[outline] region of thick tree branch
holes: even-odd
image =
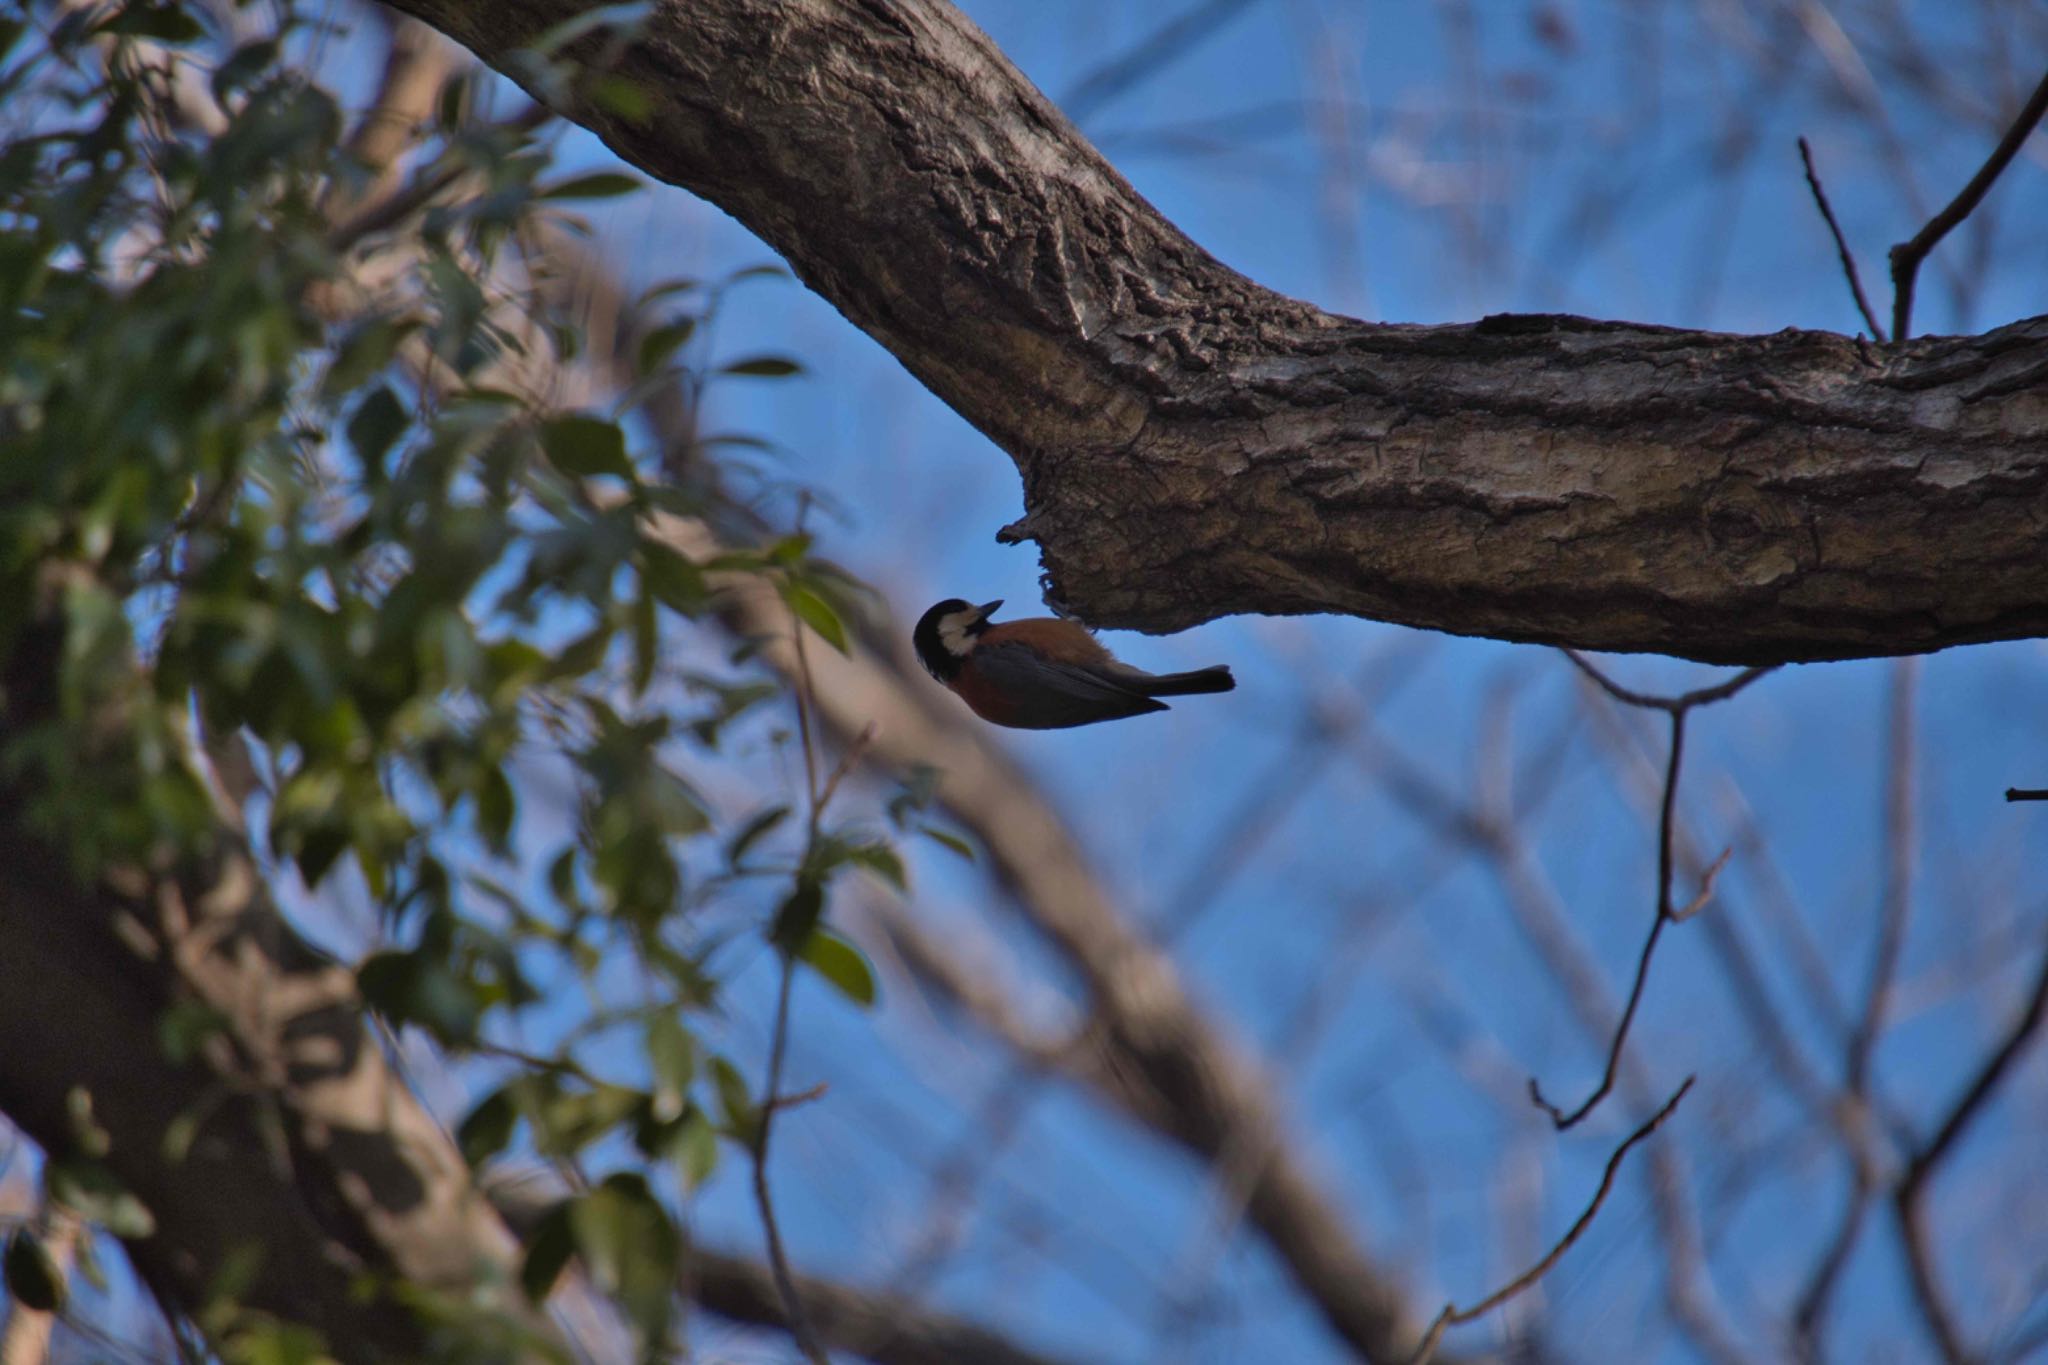
[[[569,91],[558,103],[631,163],[720,204],[784,254],[802,277],[1012,455],[1022,472],[1027,515],[1003,534],[1039,541],[1053,600],[1095,624],[1170,631],[1230,613],[1343,612],[1463,633],[1747,663],[1895,654],[2048,632],[2048,563],[2037,552],[2048,454],[2048,317],[1974,337],[1915,339],[1870,359],[1848,338],[1822,332],[1734,336],[1545,316],[1501,316],[1458,327],[1371,326],[1279,296],[1226,269],[1158,215],[972,25],[942,1],[659,0],[628,42],[592,34],[565,49],[639,85],[652,111],[635,120]],[[584,8],[577,0],[400,0],[399,5],[517,75],[516,50]]]

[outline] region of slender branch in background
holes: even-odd
[[[2010,802],[2039,801],[2048,801],[2048,789],[2034,789],[2008,788],[2005,793],[2005,801]]]
[[[1610,1156],[1593,1199],[1572,1226],[1544,1257],[1509,1283],[1471,1307],[1462,1309],[1448,1302],[1430,1326],[1412,1360],[1410,1365],[1428,1365],[1447,1328],[1476,1320],[1538,1283],[1583,1235],[1605,1202],[1624,1159],[1632,1148],[1656,1131],[1690,1090],[1696,1078],[1689,1076],[1663,1106],[1624,1140]]]
[[[1894,665],[1888,724],[1889,751],[1883,813],[1883,842],[1887,858],[1879,918],[1878,941],[1861,1012],[1845,1046],[1844,1091],[1839,1107],[1847,1124],[1869,1125],[1872,1108],[1869,1071],[1871,1056],[1883,1029],[1906,928],[1913,862],[1912,777],[1914,754],[1913,707],[1917,662],[1905,658]],[[1868,1142],[1850,1143],[1851,1185],[1836,1231],[1797,1302],[1792,1319],[1794,1344],[1804,1360],[1817,1361],[1823,1357],[1822,1331],[1834,1291],[1861,1237],[1871,1196],[1881,1183],[1881,1172]]]
[[[1797,142],[1808,186],[1832,236],[1848,283],[1859,311],[1875,340],[1880,343],[1887,341],[1887,334],[1877,321],[1862,284],[1856,262],[1816,173],[1808,140],[1800,135]]]
[[[1190,51],[1254,0],[1203,0],[1149,32],[1133,46],[1095,66],[1072,85],[1060,105],[1070,119],[1079,124],[1092,113]]]
[[[1928,1184],[1969,1125],[1981,1113],[2048,1017],[2048,956],[2043,959],[2024,1009],[1935,1131],[1934,1136],[1909,1159],[1893,1193],[1901,1243],[1920,1314],[1944,1360],[1953,1363],[1975,1358],[1965,1345],[1954,1312],[1941,1290],[1927,1233],[1922,1197]]]
[[[1039,1354],[970,1321],[933,1311],[902,1295],[870,1292],[806,1274],[799,1281],[804,1300],[814,1314],[819,1334],[833,1349],[883,1365],[1061,1365],[1057,1358]],[[693,1249],[689,1293],[702,1308],[730,1321],[779,1327],[785,1325],[779,1291],[757,1263],[699,1246]]]
[[[1859,1098],[1867,1092],[1870,1058],[1884,1024],[1909,915],[1914,839],[1913,817],[1914,709],[1917,659],[1901,659],[1893,666],[1888,725],[1889,755],[1883,819],[1883,832],[1887,862],[1880,912],[1880,929],[1862,1014],[1848,1045],[1845,1072],[1848,1089]]]
[[[767,1073],[752,1140],[753,1192],[763,1226],[771,1269],[789,1331],[801,1352],[816,1365],[830,1365],[804,1313],[777,1222],[767,1175],[770,1138],[775,1114],[782,1107],[781,1078],[788,1044],[790,1007],[798,945],[779,940],[780,974]],[[808,864],[817,845],[827,792],[820,787],[811,718],[814,695],[802,623],[792,607],[789,617],[795,640],[797,666],[795,698],[809,807],[805,860]],[[844,765],[832,775],[835,788]],[[862,748],[872,726],[862,732]]]
[[[1672,896],[1676,801],[1683,754],[1685,717],[1692,708],[1730,698],[1772,670],[1769,666],[1752,667],[1726,681],[1669,698],[1637,692],[1619,685],[1575,651],[1566,649],[1565,656],[1585,675],[1615,699],[1627,705],[1666,712],[1670,721],[1669,752],[1660,802],[1656,907],[1652,924],[1641,949],[1630,993],[1611,1039],[1601,1081],[1586,1099],[1568,1113],[1545,1098],[1536,1077],[1529,1078],[1529,1099],[1547,1114],[1558,1131],[1568,1130],[1583,1120],[1613,1090],[1626,1040],[1645,991],[1649,968],[1665,926],[1695,916],[1710,900],[1715,879],[1730,857],[1726,851],[1703,873],[1699,892],[1684,908],[1674,906]]]
[[[1969,216],[2017,154],[2048,110],[2048,74],[2045,74],[1985,163],[1952,201],[1936,215],[1914,237],[1893,247],[1890,253],[1891,274],[1895,291],[1892,338],[1896,341],[1909,337],[1917,271],[1927,256],[1951,230]]]
[[[787,1326],[800,1351],[815,1365],[830,1365],[805,1315],[780,1234],[767,1177],[770,1130],[778,1105],[780,1083],[788,1035],[789,1008],[796,956],[787,950],[782,957],[769,1067],[752,1143],[753,1192],[763,1226],[772,1272]]]
[[[1517,822],[1452,798],[1361,723],[1359,757],[1364,770],[1414,818],[1473,850],[1494,876],[1512,921],[1553,978],[1580,1031],[1596,1046],[1605,1046],[1615,1013],[1593,957],[1575,931],[1572,918],[1517,833]],[[1674,1323],[1697,1354],[1716,1365],[1747,1365],[1758,1353],[1739,1339],[1718,1298],[1689,1196],[1691,1185],[1679,1150],[1662,1144],[1649,1152],[1646,1176],[1654,1219],[1668,1267],[1663,1290]],[[1643,1067],[1624,1053],[1616,1082],[1632,1117],[1648,1113],[1663,1092],[1653,1095]]]

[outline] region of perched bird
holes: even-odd
[[[937,680],[962,698],[977,715],[995,724],[1026,729],[1066,728],[1168,709],[1157,697],[1231,691],[1236,684],[1227,666],[1220,665],[1182,673],[1153,675],[1118,661],[1082,625],[1045,617],[994,624],[987,618],[1003,604],[1000,600],[976,606],[959,599],[946,599],[927,610],[913,631],[913,643],[922,664]]]

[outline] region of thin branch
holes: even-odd
[[[1130,48],[1103,61],[1082,76],[1060,103],[1067,116],[1079,124],[1093,112],[1188,52],[1250,4],[1253,0],[1204,0],[1158,26]]]
[[[1656,947],[1666,926],[1692,917],[1710,901],[1714,882],[1729,856],[1726,852],[1703,873],[1699,893],[1683,908],[1674,907],[1672,895],[1677,794],[1683,754],[1685,717],[1692,708],[1732,697],[1771,671],[1773,666],[1754,666],[1724,681],[1670,698],[1637,692],[1614,681],[1574,650],[1564,649],[1564,654],[1581,672],[1616,700],[1631,706],[1662,711],[1670,717],[1670,743],[1660,803],[1656,905],[1654,919],[1640,952],[1632,985],[1620,1020],[1612,1035],[1601,1080],[1585,1100],[1568,1112],[1547,1099],[1533,1075],[1528,1086],[1530,1101],[1545,1112],[1558,1131],[1568,1130],[1583,1120],[1613,1090],[1628,1034],[1641,1002]]]
[[[1925,1228],[1923,1198],[1926,1187],[1960,1138],[1989,1102],[2048,1017],[2048,956],[2044,956],[2025,1008],[1937,1128],[1933,1137],[1909,1158],[1892,1196],[1916,1305],[1945,1362],[1962,1362],[1975,1358],[1965,1346],[1952,1309],[1941,1290]]]
[[[1530,1101],[1545,1111],[1558,1131],[1566,1131],[1584,1119],[1613,1089],[1625,1043],[1644,993],[1652,959],[1665,925],[1675,921],[1671,898],[1673,827],[1676,795],[1683,750],[1685,709],[1671,711],[1669,756],[1665,776],[1659,824],[1658,883],[1656,912],[1640,953],[1633,983],[1619,1022],[1611,1038],[1602,1078],[1595,1090],[1568,1114],[1545,1098],[1535,1077],[1529,1079]]]
[[[2034,789],[2008,788],[2005,793],[2006,802],[2041,801],[2048,801],[2048,789]]]
[[[2048,112],[2048,73],[2041,80],[1985,163],[1952,201],[1936,215],[1914,237],[1893,247],[1889,256],[1895,293],[1892,340],[1903,340],[1909,335],[1917,272],[1924,259],[1946,235],[1972,213]]]
[[[1428,1330],[1413,1357],[1410,1365],[1428,1365],[1448,1327],[1471,1322],[1519,1295],[1541,1280],[1583,1235],[1607,1199],[1621,1165],[1630,1150],[1657,1130],[1691,1089],[1696,1078],[1688,1077],[1664,1105],[1620,1144],[1610,1156],[1593,1199],[1572,1226],[1545,1256],[1523,1273],[1470,1308],[1461,1309],[1447,1302]]]
[[[1915,660],[1903,659],[1894,666],[1889,709],[1889,756],[1883,822],[1887,861],[1880,911],[1879,937],[1861,1016],[1848,1045],[1845,1072],[1848,1089],[1859,1098],[1866,1094],[1869,1063],[1888,1010],[1891,987],[1902,949],[1910,906],[1913,835],[1912,809],[1914,740],[1913,705],[1917,668]]]
[[[781,1078],[788,1045],[790,1007],[798,945],[779,942],[780,974],[771,1041],[769,1067],[752,1138],[753,1192],[763,1227],[773,1277],[790,1333],[800,1351],[815,1365],[830,1365],[804,1313],[776,1218],[767,1175],[769,1145],[774,1116],[782,1106]],[[790,618],[798,667],[794,691],[809,806],[806,863],[817,844],[828,791],[820,786],[811,719],[814,694],[802,622],[791,608]],[[851,748],[847,761],[872,738],[872,725]],[[832,775],[831,784],[835,788],[844,770],[844,766]]]
[[[1951,1151],[1958,1139],[1994,1094],[2048,1016],[2048,957],[2044,957],[2025,1009],[2008,1030],[1996,1051],[1989,1057],[1937,1129],[1934,1137],[1909,1160],[1900,1182],[1902,1192],[1917,1193]]]
[[[1592,681],[1616,700],[1628,705],[1670,713],[1731,698],[1781,666],[1777,664],[1752,666],[1721,682],[1670,697],[1634,691],[1617,683],[1575,649],[1565,648],[1560,651]]]
[[[773,1117],[779,1107],[779,1089],[788,1036],[788,1019],[796,956],[786,952],[781,956],[781,971],[768,1072],[752,1145],[754,1196],[764,1230],[771,1269],[788,1328],[800,1351],[815,1365],[830,1365],[806,1317],[782,1241],[767,1178],[769,1140]]]
[[[1834,240],[1845,275],[1857,306],[1874,339],[1880,343],[1887,341],[1887,335],[1876,319],[1863,287],[1856,262],[1816,172],[1807,138],[1801,136],[1797,140],[1806,180],[1818,208]]]

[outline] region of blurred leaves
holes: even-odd
[[[716,506],[716,454],[762,444],[741,432],[704,441],[702,487],[656,483],[634,405],[674,384],[694,401],[712,377],[789,378],[801,365],[767,353],[712,366],[707,325],[741,282],[786,276],[773,266],[648,290],[633,344],[642,376],[610,412],[553,410],[522,377],[575,365],[586,344],[570,300],[501,265],[576,203],[636,194],[639,178],[605,169],[559,174],[535,125],[476,123],[466,81],[450,84],[400,191],[427,188],[405,211],[333,222],[376,178],[349,160],[339,102],[289,61],[293,12],[231,46],[183,5],[134,0],[97,24],[58,26],[0,76],[64,111],[0,146],[0,643],[0,671],[41,668],[47,684],[0,741],[0,779],[88,878],[110,866],[197,867],[240,836],[224,815],[207,746],[238,745],[254,773],[246,839],[271,870],[321,893],[367,898],[379,938],[354,971],[362,999],[387,1022],[502,1068],[455,1134],[471,1164],[510,1158],[598,1168],[529,1238],[521,1281],[540,1298],[573,1258],[660,1355],[684,1244],[677,1202],[715,1172],[720,1138],[749,1143],[762,1118],[739,1065],[712,1050],[733,915],[759,922],[778,949],[863,1006],[877,996],[872,967],[828,922],[834,879],[851,866],[903,885],[903,861],[889,844],[820,808],[819,792],[781,793],[726,821],[704,775],[740,761],[786,773],[788,684],[747,654],[707,671],[705,619],[747,580],[771,586],[799,622],[846,652],[857,586],[798,533],[689,555],[664,528]],[[93,36],[188,46],[207,57],[219,128],[155,118],[148,89],[79,48]],[[154,1217],[106,1166],[105,1137],[81,1091],[74,1151],[46,1167],[51,1197],[121,1238],[150,1236]],[[211,1321],[224,1359],[323,1360],[318,1338],[227,1306]],[[187,999],[161,1016],[163,1062],[193,1066],[233,1040],[234,1021]],[[594,1003],[579,1025],[536,1054],[504,1044],[577,984]],[[538,91],[572,79],[547,63],[547,47],[634,23],[632,7],[610,7],[555,33],[525,59]],[[7,1248],[7,1285],[24,1303],[52,1297],[43,1249],[24,1231]],[[652,113],[647,92],[602,76],[587,95],[629,118]],[[168,1159],[183,1160],[207,1119],[193,1111],[165,1134]],[[375,257],[377,289],[358,290],[355,271]]]
[[[25,1308],[44,1313],[60,1311],[68,1294],[64,1279],[39,1236],[24,1226],[16,1230],[7,1240],[4,1253],[0,1253],[0,1267],[8,1293]]]

